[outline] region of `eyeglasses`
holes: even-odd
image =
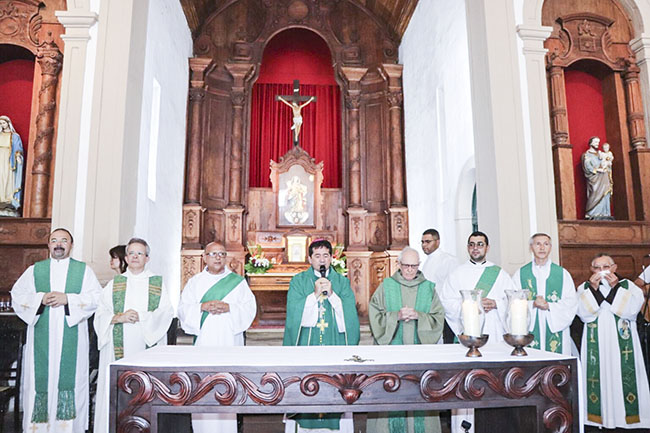
[[[146,253],[137,251],[131,251],[126,253],[128,254],[126,255],[133,256],[131,257],[136,256],[140,257],[145,256],[146,256]]]
[[[406,269],[417,269],[419,267],[419,263],[417,264],[408,264],[400,263],[400,266]]]
[[[57,243],[67,244],[69,242],[68,239],[62,238],[64,239],[58,239],[54,238],[50,240],[50,243],[54,244]]]
[[[213,252],[205,253],[205,255],[210,257],[215,258],[215,257],[224,258],[227,256],[227,252],[219,251],[211,251]]]
[[[474,247],[480,248],[484,247],[487,245],[483,242],[479,241],[480,242],[469,242],[468,245],[469,248],[476,248]]]

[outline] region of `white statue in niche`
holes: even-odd
[[[8,216],[15,217],[20,216],[19,209],[21,204],[23,173],[23,156],[24,152],[22,142],[20,136],[16,132],[9,117],[4,115],[0,117],[0,216]]]
[[[309,213],[307,209],[307,197],[308,189],[306,185],[302,184],[298,176],[293,176],[287,183],[287,195],[288,209],[284,214],[285,218],[293,224],[303,224],[309,217]]]
[[[613,182],[611,174],[611,164],[613,160],[613,155],[609,149],[609,145],[603,147],[603,151],[599,151],[600,138],[596,136],[589,138],[589,148],[582,156],[582,167],[587,183],[587,200],[585,208],[585,219],[592,220],[613,220],[611,209],[611,197],[613,189]]]

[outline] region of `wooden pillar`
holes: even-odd
[[[631,146],[635,149],[645,147],[647,143],[645,133],[645,129],[643,108],[641,90],[639,78],[640,68],[634,63],[631,62],[626,65],[626,68],[622,75],[624,80],[627,112],[627,122],[629,130],[630,140]]]
[[[572,159],[572,146],[568,141],[569,135],[564,76],[563,67],[552,65],[549,67],[550,107],[552,143],[556,189],[556,200],[559,220],[575,220],[577,217],[574,181],[574,171]]]
[[[208,58],[190,58],[189,63],[191,71],[189,94],[189,129],[188,134],[185,202],[183,206],[183,247],[191,249],[201,248],[200,240],[202,223],[202,208],[200,203],[201,191],[201,171],[203,102],[205,98],[205,73],[212,60]]]
[[[193,58],[189,60],[192,76],[190,81],[189,98],[189,105],[190,127],[188,141],[188,164],[186,174],[186,203],[199,203],[200,199],[201,161],[202,112],[203,101],[205,96],[205,82],[204,80],[206,68],[210,65],[212,59],[200,58]]]
[[[390,218],[390,239],[389,243],[391,249],[400,249],[408,244],[408,215],[404,192],[405,188],[404,163],[403,131],[402,112],[403,100],[402,77],[403,65],[395,64],[382,64],[383,74],[387,82],[387,98],[389,105],[390,155],[390,168],[391,192],[389,212]]]
[[[650,221],[650,151],[647,147],[647,140],[645,134],[645,122],[643,110],[643,103],[639,76],[640,70],[636,63],[629,62],[622,75],[625,88],[627,120],[632,151],[629,152],[635,208],[637,220]]]
[[[245,106],[247,95],[247,83],[254,70],[254,65],[242,63],[224,65],[233,78],[233,84],[231,92],[231,99],[233,108],[232,115],[232,124],[229,171],[230,178],[229,199],[228,205],[224,210],[226,225],[226,248],[231,256],[235,253],[240,255],[245,249],[243,245],[243,229],[244,225],[243,218],[244,208],[243,204],[242,183],[244,120]]]
[[[48,208],[51,176],[51,164],[53,152],[53,141],[55,126],[55,119],[57,88],[63,57],[57,45],[52,41],[51,34],[49,40],[44,42],[39,48],[37,54],[37,60],[40,66],[42,79],[39,94],[38,114],[36,120],[36,137],[33,149],[34,155],[32,170],[32,198],[30,204],[30,217],[41,218],[47,217],[49,212]]]
[[[367,210],[363,208],[362,203],[360,140],[360,117],[361,87],[360,82],[368,68],[342,67],[341,72],[346,84],[345,104],[347,109],[348,127],[348,175],[349,179],[348,190],[348,204],[347,211],[348,223],[347,227],[348,233],[348,250],[357,251],[367,251],[366,228],[366,222]]]

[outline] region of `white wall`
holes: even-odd
[[[405,142],[410,238],[410,245],[419,249],[421,233],[429,227],[436,228],[441,234],[441,248],[464,259],[466,255],[464,241],[471,230],[471,221],[467,220],[466,215],[458,215],[458,209],[467,209],[466,203],[471,203],[471,190],[464,197],[457,196],[457,191],[465,191],[466,179],[461,179],[462,173],[473,175],[474,146],[465,1],[428,0],[419,2],[402,40],[399,53],[400,61],[404,66],[403,78],[404,96]]]
[[[177,0],[152,0],[149,4],[144,71],[142,82],[142,95],[139,155],[137,161],[137,191],[135,225],[133,235],[147,240],[152,250],[149,268],[156,273],[161,272],[175,302],[180,292],[180,250],[181,246],[186,124],[186,110],[188,86],[188,58],[192,56],[192,37],[180,4]],[[157,156],[150,162],[150,153],[157,135]],[[155,104],[154,83],[159,85],[159,105]],[[155,183],[155,201],[150,196]],[[150,173],[151,162],[155,165],[155,173]],[[150,129],[158,123],[158,131]]]

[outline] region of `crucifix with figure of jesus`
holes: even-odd
[[[293,112],[293,124],[291,128],[293,132],[293,142],[294,146],[298,146],[298,139],[303,120],[301,112],[302,109],[309,104],[316,101],[316,96],[301,96],[299,93],[299,80],[293,80],[293,95],[276,95],[276,100],[280,101],[290,107]]]

